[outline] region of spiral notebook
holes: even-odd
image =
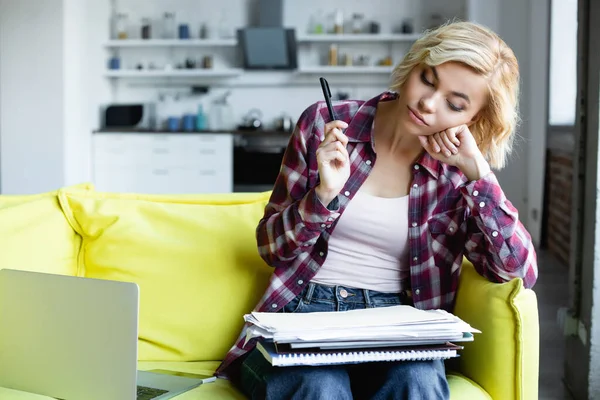
[[[274,366],[310,366],[344,364],[352,364],[368,362],[395,361],[416,361],[446,359],[457,357],[457,350],[463,348],[451,343],[442,345],[393,348],[338,350],[303,349],[287,350],[278,349],[276,343],[267,341],[257,343],[257,347],[268,362]]]

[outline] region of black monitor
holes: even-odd
[[[251,27],[237,30],[238,40],[242,51],[243,57],[244,69],[251,69],[260,70],[269,69],[297,69],[297,48],[296,43],[295,30],[281,27]]]

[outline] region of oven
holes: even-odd
[[[257,131],[236,134],[234,142],[233,170],[234,192],[259,192],[272,190],[275,181],[279,173],[284,153],[289,140],[289,133]]]

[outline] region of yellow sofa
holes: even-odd
[[[161,196],[96,192],[91,185],[80,185],[32,196],[0,196],[0,268],[22,269],[114,280],[136,282],[140,288],[139,369],[161,368],[189,372],[212,373],[235,340],[243,323],[242,315],[250,311],[265,289],[271,270],[257,255],[254,232],[270,193]],[[493,284],[480,277],[469,263],[464,264],[455,313],[483,332],[465,346],[454,371],[448,371],[452,399],[537,400],[539,335],[536,296],[518,280],[503,284]],[[205,385],[178,397],[184,399],[244,399],[243,395],[226,380],[218,379],[216,383]],[[41,396],[0,387],[0,399],[47,399]]]

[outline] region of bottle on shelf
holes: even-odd
[[[331,44],[329,50],[328,65],[333,66],[337,66],[338,64],[338,46],[335,44]]]
[[[339,34],[343,34],[344,32],[344,23],[343,14],[342,10],[338,9],[337,9],[334,14],[334,33]]]
[[[173,12],[166,12],[163,14],[162,29],[162,35],[163,39],[172,39],[176,38],[177,34],[177,30],[176,26],[175,15]]]
[[[150,39],[151,37],[151,20],[148,18],[142,18],[141,23],[141,38],[144,39]]]
[[[202,131],[207,129],[206,118],[206,116],[203,109],[203,105],[199,103],[196,118],[196,130],[198,131]]]

